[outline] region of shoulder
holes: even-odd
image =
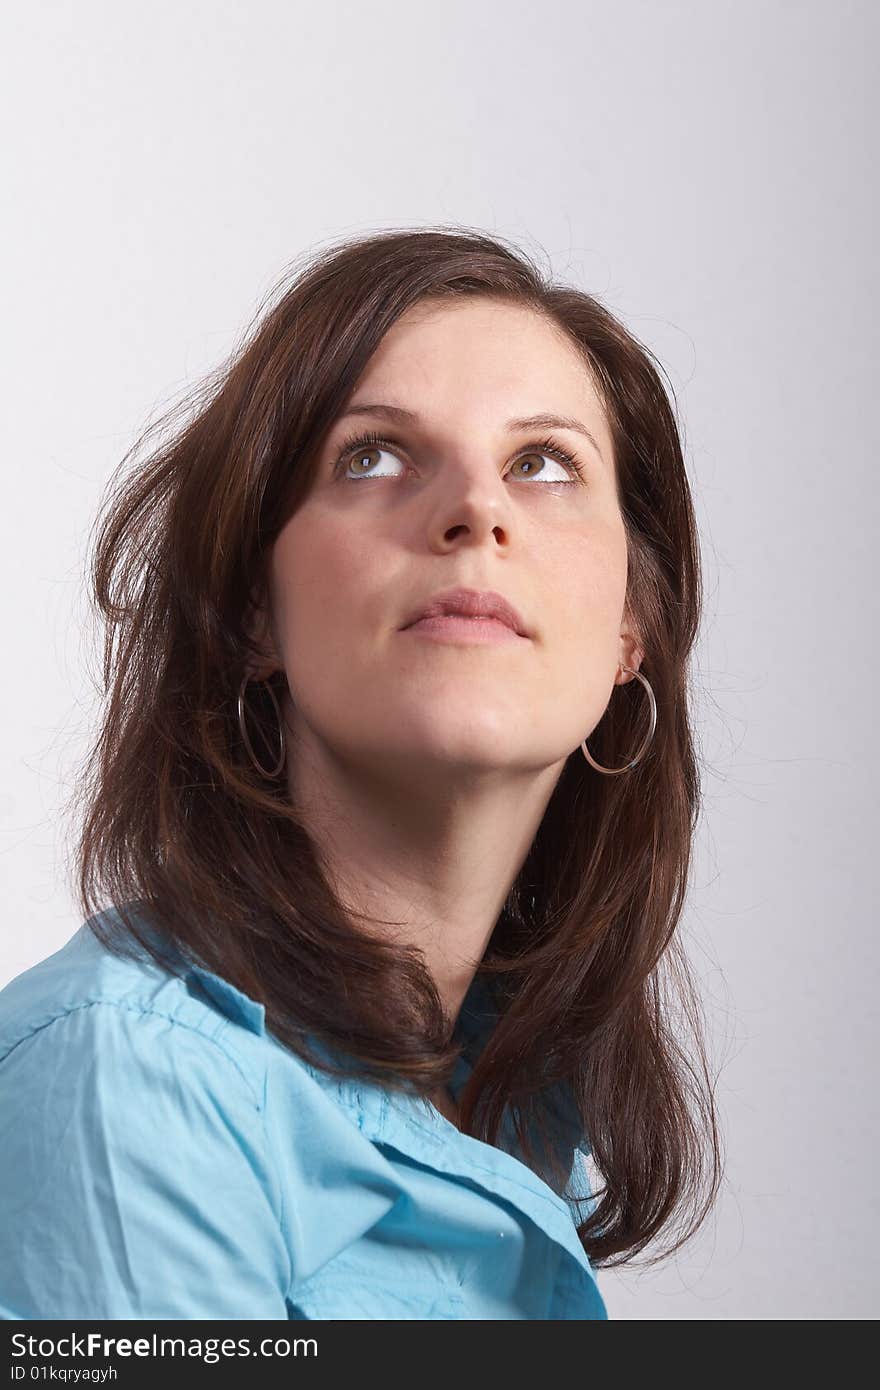
[[[197,969],[176,974],[146,956],[113,956],[85,922],[59,950],[20,974],[0,992],[0,1317],[284,1317],[291,1283],[308,1278],[384,1216],[401,1196],[396,1170],[364,1130],[359,1088],[316,1071],[265,1031],[263,1007],[219,976]]]
[[[220,977],[194,967],[182,969],[163,968],[131,938],[115,931],[119,916],[113,908],[97,915],[130,955],[108,949],[92,929],[95,917],[80,925],[64,945],[14,978],[0,992],[0,1081],[44,1065],[48,1056],[56,1057],[52,1067],[73,1075],[90,1070],[104,1072],[121,1082],[127,1074],[134,1083],[144,1067],[153,1072],[188,1066],[207,1083],[213,1071],[223,1075],[233,1072],[256,1108],[260,1108],[265,1075],[263,1007]]]
[[[197,975],[167,972],[149,957],[118,958],[104,948],[86,923],[57,951],[18,976],[0,992],[0,1317],[242,1317],[283,1317],[292,1262],[277,1172],[265,1126],[263,1039],[254,1003],[218,979],[207,988]]]

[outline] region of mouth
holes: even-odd
[[[423,603],[410,612],[403,626],[404,631],[420,625],[424,631],[427,624],[449,620],[445,628],[437,627],[434,631],[468,631],[460,623],[483,624],[483,635],[491,634],[493,627],[505,626],[512,635],[521,639],[532,636],[519,612],[502,594],[489,590],[483,591],[460,587],[435,594],[427,603]]]

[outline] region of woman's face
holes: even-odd
[[[607,705],[624,650],[621,643],[627,574],[625,531],[616,493],[611,439],[598,397],[579,354],[557,328],[530,310],[484,299],[453,304],[423,301],[406,312],[384,337],[323,443],[311,492],[277,537],[270,564],[271,626],[293,699],[283,709],[290,732],[346,768],[423,789],[446,778],[544,770],[563,761],[594,728]],[[532,635],[501,641],[431,640],[423,628],[402,629],[413,608],[454,586],[497,591],[518,609]],[[582,423],[595,442],[573,428],[510,427],[509,421],[541,414],[570,417]],[[390,442],[354,448],[336,463],[345,440],[368,429]],[[544,446],[548,436],[578,460],[582,478]],[[346,409],[388,404],[413,413],[406,421],[375,409],[350,416]]]

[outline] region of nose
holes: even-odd
[[[429,500],[431,531],[446,538],[457,536],[464,532],[476,541],[481,542],[496,532],[500,541],[508,538],[511,522],[510,499],[504,482],[494,462],[489,462],[474,451],[470,451],[466,457],[447,457],[438,469],[425,495]]]

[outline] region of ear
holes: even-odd
[[[615,684],[626,684],[635,678],[621,669],[624,666],[632,670],[638,671],[644,658],[644,651],[638,635],[630,623],[626,621],[620,633],[618,661],[619,665],[618,674]]]
[[[252,591],[243,620],[243,629],[248,639],[256,649],[245,657],[245,669],[252,680],[265,680],[276,671],[283,667],[274,632],[269,604],[264,590],[258,587]]]

